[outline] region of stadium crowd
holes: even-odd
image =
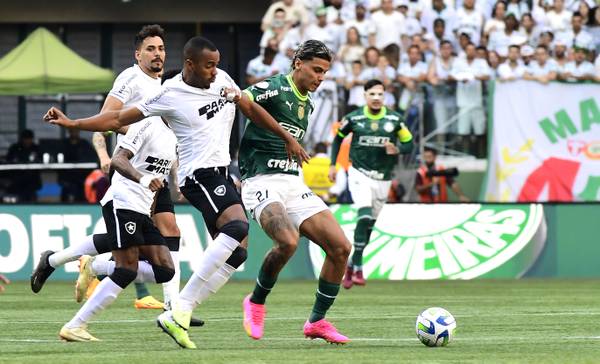
[[[334,109],[320,121],[317,114],[308,133],[307,147],[331,140],[330,123],[365,103],[363,84],[373,78],[380,79],[386,87],[385,104],[388,108],[404,113],[413,135],[432,135],[438,149],[452,148],[479,157],[485,157],[486,131],[486,102],[490,80],[505,82],[523,79],[546,83],[555,80],[569,82],[600,81],[600,11],[597,3],[591,0],[538,0],[533,2],[524,0],[415,0],[284,0],[273,2],[264,15],[261,25],[260,55],[250,61],[247,67],[247,83],[252,84],[272,75],[289,71],[291,55],[298,44],[307,39],[320,39],[336,53],[337,57],[324,83],[314,97],[317,108],[329,98]]]

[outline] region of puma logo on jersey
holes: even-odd
[[[293,103],[288,101],[285,101],[286,105],[288,106],[290,111],[292,110]]]
[[[171,162],[170,160],[157,158],[152,156],[148,156],[145,161],[145,162],[149,164],[144,170],[158,174],[169,174],[170,170]]]
[[[135,233],[136,229],[136,223],[134,222],[127,222],[124,226],[126,231],[131,235],[132,235]]]
[[[224,107],[227,102],[225,98],[222,98],[217,101],[213,101],[213,102],[202,107],[198,110],[200,116],[206,115],[207,120],[212,118]]]

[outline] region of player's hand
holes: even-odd
[[[237,89],[231,88],[225,88],[224,91],[225,98],[230,102],[237,103],[241,98],[241,91]]]
[[[396,147],[393,143],[389,142],[388,141],[385,145],[386,154],[389,155],[396,155],[400,153],[399,148]]]
[[[6,278],[6,277],[0,274],[0,282],[6,284],[10,284],[10,280]],[[4,291],[5,290],[4,286],[0,285],[0,293]]]
[[[337,172],[336,167],[335,165],[331,165],[329,168],[328,176],[330,181],[335,182],[336,180]]]
[[[106,157],[102,157],[101,159],[100,157],[100,165],[102,172],[108,175],[109,173],[111,163],[111,159]]]
[[[74,121],[68,118],[62,111],[55,107],[51,107],[44,116],[43,118],[46,122],[64,127],[71,128],[75,126]]]
[[[179,188],[180,187],[176,187],[175,195],[176,199],[176,201],[180,202],[184,202],[186,200],[184,196]]]
[[[303,162],[307,162],[310,160],[310,156],[308,154],[298,142],[295,138],[291,137],[286,141],[286,151],[288,156],[288,160],[293,160],[295,156],[295,158],[301,167]]]
[[[163,179],[155,177],[151,175],[145,175],[140,178],[139,183],[143,186],[149,189],[153,192],[157,191],[163,187]]]

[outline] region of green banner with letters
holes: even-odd
[[[394,204],[385,206],[378,219],[364,255],[364,269],[368,279],[452,279],[546,277],[600,277],[597,259],[600,254],[600,227],[596,220],[600,213],[600,204],[439,204]],[[28,280],[41,252],[48,250],[59,250],[81,241],[89,234],[106,232],[100,210],[96,205],[1,205],[0,210],[0,272],[14,280]],[[177,205],[176,210],[177,222],[182,234],[182,242],[180,251],[182,275],[187,278],[212,240],[206,230],[201,214],[190,205]],[[280,274],[281,279],[309,279],[317,277],[325,256],[320,248],[303,238],[295,255]],[[235,275],[236,279],[255,279],[263,258],[272,245],[271,241],[255,222],[251,222],[248,259]],[[356,221],[356,209],[351,205],[331,205],[330,209],[351,242]],[[77,262],[71,262],[53,273],[53,279],[74,280],[78,271]]]

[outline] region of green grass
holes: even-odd
[[[57,334],[62,325],[70,319],[79,307],[72,299],[74,286],[65,283],[49,282],[39,295],[32,294],[25,282],[12,283],[0,297],[0,363],[7,363],[142,363],[328,363],[394,363],[407,362],[480,363],[508,362],[537,363],[600,363],[600,306],[597,280],[541,280],[496,281],[380,282],[369,281],[367,287],[343,291],[328,316],[342,332],[354,340],[346,346],[329,345],[319,340],[312,341],[304,338],[301,329],[313,303],[316,281],[280,281],[268,301],[268,312],[264,338],[259,341],[250,340],[243,331],[241,323],[241,299],[252,287],[252,282],[242,281],[231,282],[207,302],[196,310],[196,315],[208,321],[204,328],[192,328],[190,335],[199,350],[183,350],[157,328],[154,321],[159,312],[133,309],[133,288],[127,289],[112,306],[98,316],[90,326],[90,331],[103,341],[96,343],[67,343],[59,341]],[[432,306],[442,306],[457,318],[457,331],[454,339],[446,348],[427,348],[415,338],[415,316],[423,309]],[[160,297],[160,287],[154,286],[150,289]]]

